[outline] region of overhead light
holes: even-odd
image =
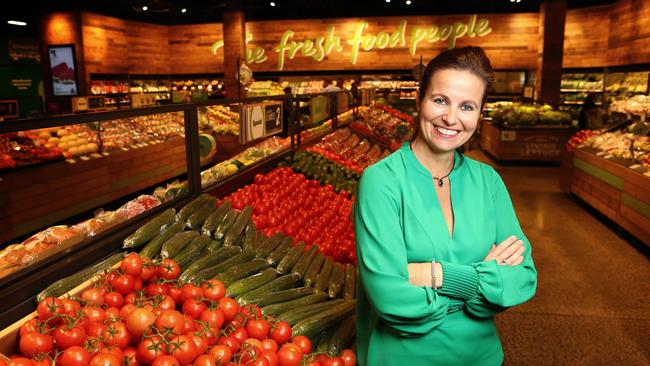
[[[270,6],[273,7],[275,7],[276,3],[275,5],[275,2],[270,2]]]
[[[187,9],[186,8],[182,8],[181,11],[182,13],[186,13],[187,11]]]
[[[406,5],[411,5],[412,1],[411,3],[411,0],[406,0]]]
[[[143,6],[142,9],[143,11],[147,11],[148,10],[148,6]]]
[[[26,22],[14,20],[8,20],[7,23],[12,25],[21,26],[26,26],[27,24]]]
[[[385,3],[389,3],[392,1],[390,0],[384,0],[387,2]]]

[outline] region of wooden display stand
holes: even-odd
[[[531,127],[505,127],[499,126],[489,121],[481,121],[480,142],[482,149],[497,160],[502,161],[516,161],[547,162],[560,163],[565,144],[572,135],[572,130],[568,127],[558,127],[554,126],[548,127],[543,126]]]
[[[566,156],[567,161],[562,164],[568,168],[563,170],[563,176],[561,180],[561,187],[564,192],[574,194],[642,241],[650,247],[650,173],[642,168],[635,170],[585,150],[577,149],[574,154]],[[570,184],[566,184],[568,180]]]
[[[186,171],[185,139],[181,137],[173,137],[164,142],[124,151],[118,150],[100,158],[78,159],[73,163],[61,161],[25,168],[3,174],[0,186],[0,242],[5,242],[38,229],[61,222],[73,216],[96,208],[152,186],[179,175]]]

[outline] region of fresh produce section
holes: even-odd
[[[359,119],[353,122],[350,127],[359,133],[367,137],[371,137],[386,147],[394,151],[400,147],[402,142],[411,139],[415,130],[413,119],[409,116],[398,111],[386,105],[376,103],[371,106],[364,106],[359,108]]]
[[[626,160],[633,164],[640,164],[646,168],[650,168],[650,136],[648,136],[649,129],[646,123],[638,122],[616,131],[599,133],[593,131],[589,136],[576,146],[579,148],[589,148],[593,150],[597,153],[612,158],[617,158]]]
[[[214,106],[203,107],[199,108],[199,121],[201,130],[208,132],[216,136],[229,134],[232,135],[239,135],[240,124],[240,117],[238,112],[233,111],[230,107],[222,105],[212,105]]]
[[[496,102],[486,104],[486,109],[490,110],[489,115],[492,122],[500,126],[567,126],[571,124],[571,116],[567,113],[560,111],[555,111],[550,105],[532,105],[510,102]]]

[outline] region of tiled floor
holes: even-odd
[[[613,230],[575,202],[561,193],[558,187],[559,168],[547,168],[497,167],[508,187],[522,227],[533,246],[533,255],[538,273],[538,291],[533,300],[499,315],[497,319],[506,358],[505,365],[650,365],[650,261],[629,243],[618,237]],[[477,159],[489,162],[480,152],[472,151],[468,155]]]

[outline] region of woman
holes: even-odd
[[[531,248],[519,225],[506,188],[500,176],[490,167],[466,157],[456,151],[475,131],[492,77],[490,62],[480,47],[467,47],[443,52],[427,64],[418,94],[419,130],[414,140],[406,143],[397,151],[366,170],[361,178],[355,210],[355,224],[360,282],[357,297],[357,343],[359,365],[502,365],[503,353],[493,319],[493,315],[531,299],[536,289],[536,273],[531,256]]]

